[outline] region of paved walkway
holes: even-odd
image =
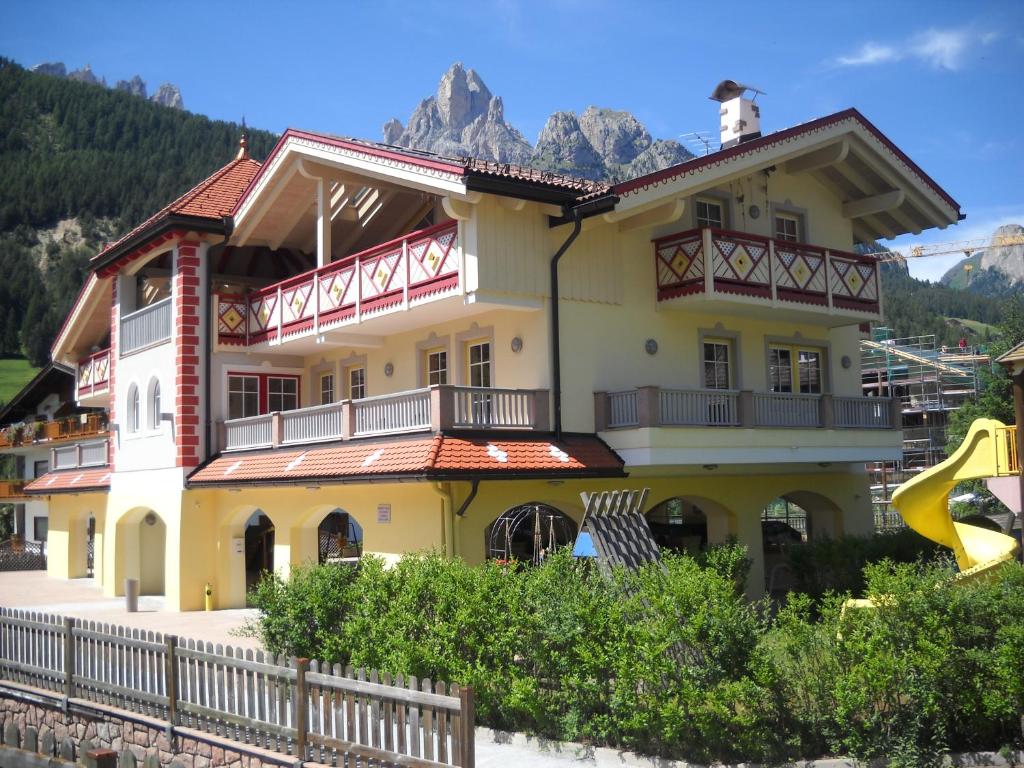
[[[205,612],[180,612],[165,611],[163,597],[140,596],[138,613],[127,613],[124,598],[106,598],[90,578],[66,580],[47,578],[45,571],[22,571],[18,572],[0,572],[0,606],[53,613],[84,619],[148,630],[245,648],[259,648],[258,642],[252,638],[232,634],[257,614],[253,609],[234,609]]]

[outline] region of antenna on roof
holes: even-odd
[[[236,156],[236,160],[248,159],[248,149],[247,128],[245,118],[243,114],[241,124],[241,133],[238,152]]]
[[[705,156],[718,149],[713,144],[713,133],[710,131],[692,131],[679,134],[680,138],[684,139],[685,143],[695,150],[692,154],[697,155],[701,153]]]

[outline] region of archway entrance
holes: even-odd
[[[261,511],[257,509],[247,520],[244,533],[245,549],[246,592],[250,591],[260,579],[263,573],[273,571],[274,567],[274,526],[270,518]]]
[[[659,547],[673,551],[695,554],[706,549],[708,545],[708,522],[707,515],[702,508],[690,500],[680,497],[674,497],[657,504],[645,514],[655,541]]]
[[[115,537],[116,567],[120,572],[115,578],[115,588],[120,593],[124,579],[137,579],[139,584],[139,594],[149,596],[165,594],[165,570],[167,526],[163,519],[151,509],[137,508],[124,515],[117,524]]]
[[[329,562],[354,562],[362,555],[363,535],[362,528],[355,519],[346,512],[336,508],[325,516],[318,526],[318,563],[323,564]]]
[[[485,531],[485,549],[487,558],[505,562],[514,560],[535,565],[541,563],[550,552],[559,547],[571,545],[577,534],[577,524],[557,508],[538,502],[532,502],[509,509],[492,522]]]

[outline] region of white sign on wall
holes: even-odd
[[[379,504],[377,508],[377,524],[389,524],[391,521],[391,504]]]

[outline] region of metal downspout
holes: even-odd
[[[562,437],[562,399],[560,345],[559,301],[558,265],[561,258],[573,243],[580,233],[582,224],[579,209],[573,208],[569,213],[573,221],[573,227],[572,231],[551,259],[550,270],[552,357],[552,380],[555,440],[560,441]]]

